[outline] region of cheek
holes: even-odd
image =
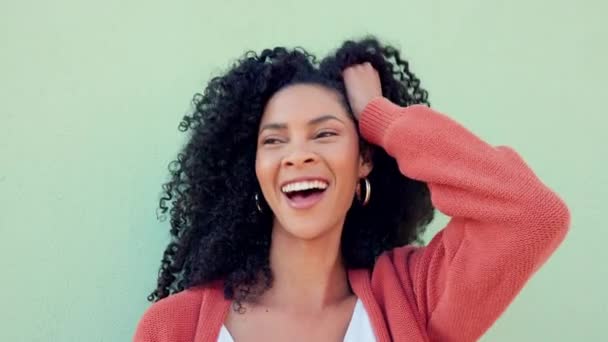
[[[335,154],[336,158],[336,162],[340,163],[342,168],[347,169],[351,171],[350,173],[358,174],[359,159],[360,155],[359,150],[358,141],[355,134],[345,145],[341,146],[341,151]]]
[[[277,171],[277,163],[275,159],[262,153],[257,153],[256,156],[255,168],[256,176],[261,187],[264,188],[269,185],[271,185]]]
[[[354,186],[358,178],[359,168],[359,156],[358,145],[351,143],[345,144],[332,151],[332,153],[326,154],[327,161],[334,170],[335,175],[338,179],[341,186],[345,186],[350,189],[351,185]]]

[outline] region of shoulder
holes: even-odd
[[[379,255],[371,269],[360,269],[352,270],[352,274],[355,282],[368,283],[374,291],[378,291],[386,285],[391,287],[396,283],[410,283],[411,279],[411,273],[415,272],[417,266],[420,262],[420,253],[424,248],[407,244],[406,246],[398,247],[388,250]]]
[[[407,323],[412,329],[408,336],[416,340],[428,340],[425,336],[424,327],[426,317],[421,313],[419,304],[417,300],[415,285],[412,278],[412,271],[416,266],[422,247],[409,245],[401,247],[397,247],[382,253],[376,260],[372,269],[358,269],[350,271],[352,288],[365,303],[371,318],[375,321],[375,325],[382,326],[397,316],[399,320]],[[385,329],[392,329],[388,325]]]
[[[172,341],[191,340],[194,335],[199,315],[202,299],[207,289],[203,287],[194,287],[169,296],[162,299],[148,307],[142,316],[137,326],[133,341],[138,342],[149,342]]]
[[[206,289],[202,287],[194,287],[166,297],[151,305],[144,313],[143,318],[153,318],[160,317],[158,318],[177,320],[174,316],[175,313],[180,312],[181,314],[197,312],[200,307],[201,300]]]
[[[372,274],[379,276],[382,276],[387,273],[395,273],[407,272],[412,264],[416,260],[415,255],[420,253],[421,247],[410,245],[405,245],[407,246],[397,247],[384,252],[378,257],[374,265]]]

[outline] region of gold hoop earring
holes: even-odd
[[[365,195],[363,200],[361,202],[361,197],[359,192],[359,196],[358,196],[362,206],[366,206],[369,202],[371,197],[371,184],[367,177],[362,179],[365,183]]]
[[[260,204],[259,197],[258,193],[255,193],[254,197],[257,210],[261,213],[264,213],[263,209],[262,209]]]

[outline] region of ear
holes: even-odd
[[[359,178],[363,178],[367,177],[372,170],[373,168],[372,156],[372,152],[370,148],[363,148],[361,151],[359,159]]]

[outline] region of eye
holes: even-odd
[[[315,137],[316,138],[324,138],[338,135],[334,132],[330,131],[321,131],[323,132],[319,132]]]
[[[281,142],[282,141],[276,138],[267,138],[262,141],[263,146],[264,145],[272,145],[277,144]]]

